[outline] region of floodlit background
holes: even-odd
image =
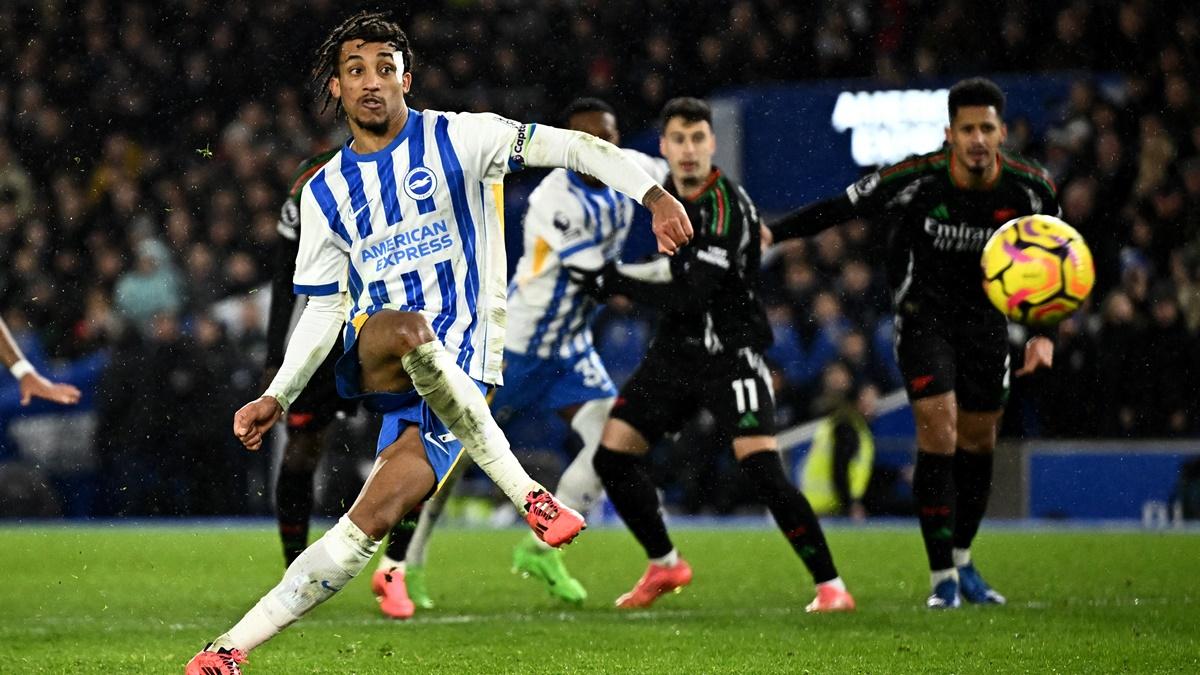
[[[576,95],[596,95],[616,105],[627,144],[654,151],[656,111],[672,95],[706,96],[715,106],[722,164],[771,217],[842,189],[870,165],[938,147],[946,88],[961,76],[992,75],[1009,94],[1010,149],[1044,163],[1057,182],[1066,219],[1084,234],[1096,255],[1099,282],[1089,307],[1060,327],[1054,372],[1017,381],[1004,429],[1010,462],[1000,470],[994,514],[1013,516],[1168,520],[1189,503],[1180,468],[1196,455],[1200,250],[1200,23],[1190,2],[907,2],[902,0],[742,1],[465,1],[393,4],[417,51],[412,105],[421,108],[494,111],[520,120],[559,123],[557,112]],[[270,514],[273,453],[245,453],[228,433],[233,410],[259,393],[275,224],[291,173],[302,158],[347,138],[329,110],[323,114],[306,78],[316,44],[354,2],[5,2],[0,17],[0,310],[36,366],[85,390],[81,407],[18,406],[14,381],[0,380],[0,518]],[[878,224],[855,222],[774,254],[762,277],[771,321],[780,428],[793,429],[826,410],[828,370],[847,369],[856,386],[887,394],[898,389]],[[753,509],[721,439],[710,438],[703,415],[676,446],[656,454],[669,507],[676,512],[726,514]],[[885,397],[877,419],[876,513],[905,513],[912,430],[903,401]],[[360,415],[341,431],[321,473],[321,510],[335,515],[354,494],[371,451],[372,422]],[[652,329],[652,315],[620,304],[599,316],[601,352],[617,380],[629,376]],[[515,443],[547,477],[563,466],[562,430],[555,420],[520,420],[510,429]],[[520,223],[525,197],[541,176],[533,171],[510,179],[507,192],[510,263],[520,255]],[[807,433],[785,435],[798,467]],[[632,239],[627,259],[650,252],[648,236]],[[487,499],[487,486],[476,482],[466,493]]]

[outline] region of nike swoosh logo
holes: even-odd
[[[321,580],[321,586],[325,589],[331,592],[336,592],[342,589],[336,588],[331,585],[327,580]]]
[[[425,437],[429,442],[437,447],[444,453],[448,456],[450,455],[450,451],[438,438],[434,436],[432,432],[425,432]]]
[[[357,220],[358,216],[365,210],[370,206],[370,201],[358,209],[352,212],[351,211],[350,220]]]

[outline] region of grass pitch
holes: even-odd
[[[640,548],[622,528],[592,529],[569,549],[568,564],[592,595],[581,610],[560,607],[536,583],[508,573],[509,554],[521,531],[442,530],[434,536],[427,575],[438,607],[402,624],[377,613],[366,573],[305,619],[252,654],[247,674],[488,672],[605,673],[1200,672],[1200,536],[1189,534],[985,530],[974,551],[982,572],[1010,601],[1010,606],[935,613],[922,608],[928,582],[916,524],[904,528],[831,528],[830,538],[839,567],[860,605],[851,615],[808,616],[802,610],[813,594],[808,576],[780,535],[772,529],[676,529],[674,540],[695,569],[695,581],[681,594],[665,597],[650,611],[627,613],[610,609],[613,598],[630,587],[644,569]],[[0,526],[0,673],[179,673],[194,652],[237,620],[278,578],[283,566],[272,527],[40,527]]]

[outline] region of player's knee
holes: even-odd
[[[640,456],[617,451],[601,446],[597,450],[592,462],[593,467],[604,483],[622,480],[641,459]]]
[[[945,413],[940,415],[923,415],[917,420],[916,425],[918,444],[921,449],[931,453],[946,454],[952,453],[957,445],[958,437],[954,413]]]
[[[964,451],[975,453],[992,453],[995,449],[997,439],[995,431],[970,432],[965,430],[958,433],[957,444],[958,448]]]
[[[289,471],[298,472],[303,471],[314,472],[320,458],[322,447],[322,435],[308,430],[289,429],[288,442],[284,450],[281,462],[282,468]]]
[[[398,357],[402,357],[423,344],[438,340],[428,321],[422,314],[414,312],[401,312],[394,323],[390,334],[393,351]]]
[[[747,454],[739,458],[738,463],[743,475],[747,478],[761,498],[766,499],[775,495],[792,489],[783,467],[782,460],[778,452],[767,449]]]

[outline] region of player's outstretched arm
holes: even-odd
[[[524,160],[528,166],[565,168],[592,176],[641,203],[652,213],[652,225],[660,253],[673,254],[693,237],[693,230],[682,204],[668,193],[640,166],[614,145],[588,134],[539,124],[529,138]]]
[[[81,392],[73,385],[53,382],[40,375],[32,365],[26,360],[5,324],[0,320],[0,359],[19,383],[20,401],[22,406],[28,405],[34,398],[40,398],[57,403],[70,405],[78,402]]]
[[[770,234],[773,241],[777,243],[788,239],[813,236],[831,227],[852,219],[856,216],[855,205],[847,195],[843,195],[811,203],[779,219],[769,226]]]

